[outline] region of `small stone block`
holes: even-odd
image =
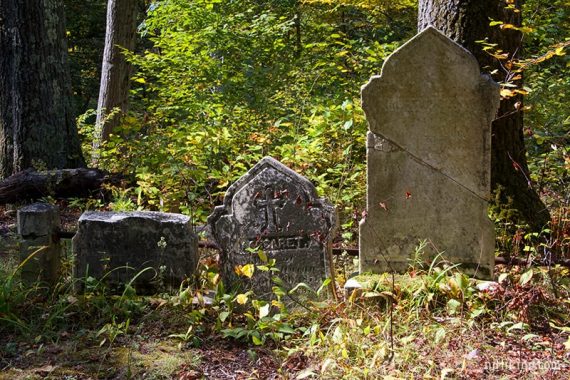
[[[28,236],[44,236],[53,234],[60,226],[59,212],[58,207],[43,203],[35,203],[22,208],[17,211],[17,230],[18,234],[25,238]]]
[[[57,281],[61,264],[61,246],[59,243],[59,239],[56,235],[60,227],[59,211],[57,207],[43,203],[36,203],[23,207],[17,211],[17,230],[22,240],[20,244],[20,259],[21,263],[26,263],[22,266],[21,273],[22,281],[29,284],[37,281],[52,284]]]

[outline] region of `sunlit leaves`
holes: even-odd
[[[533,276],[533,271],[534,270],[530,269],[529,270],[522,274],[519,280],[519,284],[522,286],[526,285],[532,278]]]
[[[173,0],[153,4],[139,30],[149,39],[149,45],[143,54],[128,57],[138,68],[132,84],[132,111],[138,118],[109,147],[107,167],[135,173],[139,179],[136,203],[168,211],[188,212],[198,221],[203,221],[227,188],[264,155],[272,155],[315,182],[319,192],[337,204],[342,218],[351,218],[355,210],[363,207],[366,122],[359,104],[359,88],[371,75],[378,74],[383,60],[407,38],[414,34],[415,6],[412,1],[382,2],[361,1],[342,5],[322,2],[193,1]],[[299,13],[301,24],[295,24]]]
[[[245,294],[238,294],[236,297],[236,302],[241,305],[242,305],[246,304],[248,300],[248,296]]]
[[[243,277],[251,278],[253,275],[255,270],[255,266],[252,264],[248,264],[244,265],[237,265],[234,269],[235,273],[240,276],[245,276]]]

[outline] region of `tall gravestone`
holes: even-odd
[[[493,225],[486,214],[490,192],[491,124],[499,104],[499,87],[487,76],[481,74],[476,60],[469,52],[432,27],[428,27],[392,54],[385,62],[380,76],[374,76],[362,89],[362,103],[369,125],[367,140],[367,213],[360,225],[360,272],[406,271],[421,239],[427,241],[423,259],[429,261],[442,251],[442,258],[454,263],[462,263],[465,270],[478,277],[487,278],[492,276],[494,261],[494,234]]]
[[[277,268],[281,271],[277,274],[288,289],[302,282],[316,290],[328,276],[327,254],[337,223],[335,208],[323,199],[317,197],[315,188],[307,179],[293,171],[271,157],[265,157],[227,190],[223,204],[217,207],[208,219],[211,233],[222,249],[221,258],[222,275],[226,284],[246,290],[253,290],[258,296],[270,296],[273,284],[270,278],[275,274],[256,269],[251,279],[237,274],[235,269],[250,264],[263,264],[258,252],[262,251],[269,260],[275,259]]]

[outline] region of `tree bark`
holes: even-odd
[[[43,197],[50,196],[58,198],[87,196],[102,190],[103,185],[119,185],[123,179],[122,175],[115,175],[106,173],[97,169],[77,168],[79,169],[67,169],[42,172],[38,172],[32,169],[28,169],[11,176],[0,182],[0,204],[10,204],[39,199]]]
[[[514,9],[507,9],[505,0],[420,0],[419,5],[418,30],[422,30],[430,24],[466,48],[476,57],[482,70],[486,72],[495,72],[493,76],[496,81],[504,81],[506,76],[510,74],[509,70],[496,59],[483,50],[483,45],[477,42],[486,40],[490,43],[497,44],[497,48],[508,54],[509,59],[517,58],[521,54],[522,36],[518,30],[490,27],[491,20],[502,21],[506,24],[521,26],[521,1],[513,1]],[[501,203],[506,205],[511,199],[513,208],[518,211],[519,217],[515,222],[526,222],[535,230],[539,230],[550,222],[549,212],[532,186],[527,163],[523,132],[522,96],[518,95],[514,97],[502,99],[497,115],[492,125],[491,185],[493,190],[501,189]],[[514,83],[521,85],[522,79]]]
[[[83,166],[84,162],[74,119],[72,112],[70,78],[68,69],[63,6],[61,0],[0,0],[0,180],[29,167],[59,168]]]
[[[131,66],[123,54],[122,49],[133,51],[135,46],[136,36],[136,26],[137,0],[109,0],[107,7],[107,21],[105,42],[96,123],[98,134],[95,138],[94,145],[96,155],[101,142],[107,141],[110,135],[118,124],[122,116],[126,112],[128,105],[129,82],[131,73]],[[118,113],[113,113],[116,108],[120,109]]]

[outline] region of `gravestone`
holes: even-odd
[[[466,271],[478,277],[491,278],[494,265],[494,234],[493,225],[486,214],[490,191],[491,126],[499,104],[499,87],[488,76],[480,74],[478,63],[470,53],[432,27],[428,27],[393,53],[384,63],[380,76],[374,76],[362,89],[362,103],[369,125],[367,137],[367,212],[360,225],[360,271],[379,273],[389,271],[404,272],[409,266],[420,240],[427,240],[423,259],[429,263],[439,252],[443,252],[442,258],[453,263],[462,263]]]
[[[337,217],[334,207],[325,200],[317,197],[315,188],[307,179],[293,171],[271,157],[265,157],[228,189],[222,205],[217,207],[207,220],[211,233],[221,248],[221,266],[224,282],[231,287],[237,287],[243,291],[252,289],[258,296],[270,298],[273,284],[270,278],[273,274],[256,268],[251,279],[237,274],[235,269],[250,264],[264,264],[258,252],[263,251],[268,260],[275,259],[277,268],[281,271],[276,275],[283,281],[286,288],[290,289],[300,283],[304,283],[316,290],[329,275],[327,259],[332,239],[337,226]]]
[[[90,277],[98,280],[102,279],[112,288],[120,289],[138,275],[133,283],[134,287],[141,293],[150,293],[166,286],[178,287],[183,280],[193,275],[198,264],[198,236],[193,233],[189,217],[178,214],[144,211],[135,212],[84,212],[78,220],[78,230],[72,241],[72,247],[74,255],[74,277],[80,280]],[[84,285],[79,281],[80,289]]]
[[[37,281],[53,284],[57,281],[60,267],[61,246],[57,234],[60,228],[60,220],[58,207],[43,203],[35,203],[22,208],[17,211],[17,231],[21,239],[20,245],[21,277],[23,282],[30,283]]]

